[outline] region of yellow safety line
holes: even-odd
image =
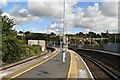
[[[70,53],[71,58],[70,61],[70,66],[67,78],[67,80],[69,80],[71,72],[72,67],[71,69],[72,65],[72,55],[70,50],[68,50]]]
[[[52,58],[57,55],[60,51],[60,48],[58,52],[56,52],[56,54],[47,59],[36,65],[20,73],[10,78],[11,79],[12,79],[28,71],[38,66]]]

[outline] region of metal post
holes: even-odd
[[[91,33],[90,34],[90,47],[92,44]]]
[[[54,40],[54,47],[56,47],[55,42]]]
[[[62,49],[61,40],[61,36],[60,39],[60,49]]]
[[[63,62],[65,62],[66,55],[65,46],[66,43],[65,38],[65,28],[64,30],[65,26],[65,0],[64,1],[63,5],[64,3],[63,8]]]
[[[46,41],[47,45],[46,44],[47,48],[49,46],[48,43],[48,34],[49,36],[48,31],[48,26],[47,29],[46,33],[47,33],[46,37]]]
[[[115,44],[117,42],[116,39],[116,32],[115,35]]]
[[[25,33],[23,29],[22,41],[23,41]]]
[[[103,48],[102,36],[102,32],[101,35],[101,50],[103,49],[102,46]]]
[[[76,39],[75,37],[75,48],[77,48]]]

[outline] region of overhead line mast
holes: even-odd
[[[63,57],[62,61],[65,62],[66,54],[66,42],[65,29],[65,0],[63,2]]]

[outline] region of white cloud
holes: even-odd
[[[21,9],[20,6],[14,6],[14,8],[10,10],[10,14],[14,20],[17,25],[21,25],[38,19],[40,18],[32,15],[32,13],[31,15],[27,9]]]
[[[100,15],[101,13],[101,11],[97,9],[99,8],[99,7],[97,3],[95,3],[94,6],[88,6],[87,11],[84,15],[86,17],[95,17]]]
[[[60,2],[44,2],[44,0],[43,0],[40,2],[31,2],[31,0],[29,0],[28,4],[28,8],[33,15],[43,17],[56,18],[61,18],[62,16],[63,8]],[[34,4],[36,5],[33,5]]]
[[[2,7],[7,5],[8,0],[0,0],[0,6],[2,6]]]
[[[48,34],[52,32],[55,33],[56,33],[55,30],[48,30],[46,31]]]
[[[48,30],[49,34],[51,32],[53,32],[57,34],[62,34],[63,32],[63,24],[62,24],[53,23],[48,26]]]
[[[6,12],[5,12],[1,14],[3,15],[1,16],[6,16],[12,19],[12,16]]]
[[[29,31],[36,31],[37,29],[33,27],[29,29],[31,30]]]
[[[13,16],[13,18],[16,24],[18,25],[22,25],[33,21],[37,19],[38,19],[40,18],[32,16],[26,17],[22,18],[24,17],[17,17]]]
[[[90,29],[83,29],[83,33],[87,33],[90,32]]]
[[[104,2],[104,4],[103,2],[100,8],[100,9],[102,12],[102,14],[105,14],[103,15],[113,17],[118,16],[118,2]]]
[[[41,30],[40,29],[39,33],[47,33],[47,30],[45,29]]]
[[[66,8],[65,23],[65,29],[66,33],[73,29],[74,28],[83,28],[83,32],[87,33],[89,31],[102,32],[106,32],[106,30],[109,30],[111,32],[117,32],[118,30],[118,18],[114,16],[118,14],[117,12],[113,12],[115,11],[117,11],[113,9],[116,9],[114,8],[111,9],[114,10],[114,11],[112,11],[108,10],[112,8],[106,9],[109,7],[106,7],[104,6],[107,6],[108,5],[109,6],[109,3],[107,5],[105,1],[105,3],[101,3],[105,5],[103,6],[105,7],[102,7],[103,5],[101,6],[97,3],[96,3],[92,6],[88,6],[87,11],[85,12],[81,11],[85,8],[81,8],[79,7],[75,9],[70,5],[70,8],[68,3],[67,2]],[[50,29],[57,31],[55,32],[57,33],[61,33],[63,32],[63,28],[62,27],[60,28],[58,27],[63,26],[62,24],[58,23],[59,24],[54,23],[49,26],[50,28]],[[106,12],[104,12],[102,8],[103,8],[106,10]],[[112,4],[113,7],[116,5],[114,4]],[[107,10],[110,13],[108,14],[107,14]],[[114,15],[109,15],[112,14],[115,13]],[[106,13],[106,15],[104,14]]]
[[[117,32],[118,30],[118,18],[115,16],[119,13],[115,12],[116,11],[115,9],[117,8],[112,9],[112,11],[111,11],[107,9],[111,9],[111,7],[109,8],[105,7],[107,8],[104,7],[104,9],[107,11],[105,12],[103,10],[101,10],[102,8],[101,6],[100,9],[98,3],[95,3],[94,6],[88,6],[87,11],[88,12],[81,13],[83,12],[80,12],[76,14],[70,14],[66,16],[66,22],[67,28],[71,27],[74,28],[78,27],[76,28],[81,28],[85,29],[84,32],[87,28],[87,30],[90,29],[91,31],[102,32],[106,32],[104,31],[109,30],[111,32]],[[104,6],[106,5],[106,6],[108,5],[109,7],[109,4],[104,4],[103,2]],[[112,4],[112,6],[117,6],[114,4]],[[109,14],[106,13],[108,11],[109,11]],[[114,13],[114,15],[110,15],[112,14]],[[105,13],[107,14],[105,16]],[[82,15],[80,14],[82,13]]]
[[[78,2],[74,2],[72,3],[66,3],[65,12],[65,24],[64,26],[66,27],[65,30],[69,32],[72,28],[83,28],[83,32],[88,32],[89,30],[99,32],[103,32],[107,30],[109,30],[111,32],[116,32],[118,29],[118,17],[117,19],[118,11],[118,3],[114,2],[104,2],[100,5],[97,3],[96,3],[92,6],[88,6],[87,10],[85,11],[84,12],[84,8],[80,8],[80,7],[73,8],[73,4],[74,5]],[[40,0],[40,2],[36,2],[33,0],[28,0],[28,4],[27,5],[28,9],[20,9],[20,7],[16,6],[11,10],[10,11],[10,15],[8,16],[12,16],[12,17],[15,21],[16,24],[22,24],[33,21],[42,17],[53,18],[51,19],[57,23],[51,23],[53,24],[49,25],[49,29],[48,32],[62,33],[63,31],[63,24],[62,25],[63,17],[63,1],[61,4],[60,2],[56,0],[52,2],[48,2],[43,0]],[[40,32],[47,32],[44,30]],[[33,1],[35,2],[32,2]]]
[[[63,7],[64,2],[63,1],[65,0],[54,0],[50,1],[46,0],[41,0],[37,2],[33,0],[28,0],[28,8],[33,15],[37,16],[50,18],[57,19],[62,19],[63,17],[64,5]],[[76,3],[79,1],[75,0],[70,3],[67,3],[70,1],[67,0],[65,4],[65,13],[66,15],[71,13],[73,9],[72,10],[72,6],[76,4]],[[36,5],[33,5],[34,4]]]
[[[67,34],[75,34],[73,32],[69,31],[68,30]]]

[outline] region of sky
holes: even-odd
[[[90,31],[96,32],[97,33],[106,32],[107,30],[112,33],[114,33],[118,32],[118,2],[114,0],[115,1],[105,0],[93,1],[91,0],[87,1],[87,0],[83,2],[82,0],[78,1],[80,0],[66,0],[65,5],[65,12],[64,9],[63,0],[51,0],[51,2],[47,0],[13,0],[15,1],[9,0],[2,0],[0,3],[0,9],[1,7],[3,12],[2,16],[7,15],[8,17],[13,19],[15,24],[17,24],[12,28],[18,31],[27,31],[43,33],[49,33],[53,32],[57,34],[62,34],[63,32],[63,25],[65,33],[74,34],[80,32],[87,33]],[[65,14],[64,16],[62,15]],[[64,21],[64,25],[63,23]]]

